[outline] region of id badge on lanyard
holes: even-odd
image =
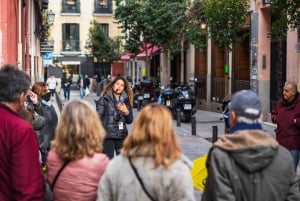
[[[124,128],[123,123],[124,122],[118,122],[119,131],[120,130],[122,130]]]

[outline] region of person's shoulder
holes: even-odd
[[[278,148],[278,156],[282,158],[281,160],[284,161],[292,161],[292,157],[289,150],[281,145],[279,145]]]
[[[128,157],[127,157],[122,154],[120,154],[116,156],[110,160],[108,165],[107,168],[107,169],[112,170],[116,170],[123,166],[124,166],[124,164],[128,162],[129,163]]]
[[[31,139],[34,137],[36,137],[36,134],[31,124],[28,122],[22,119],[23,118],[11,118],[9,122],[6,122],[6,123],[11,125],[11,133],[13,136],[12,138],[15,140],[23,140],[27,138],[27,139]]]
[[[60,160],[59,156],[57,154],[54,149],[51,149],[48,153],[47,158],[47,162],[59,162]]]
[[[185,166],[189,168],[190,169],[192,168],[192,164],[193,165],[191,160],[184,155],[181,155],[174,163],[175,166]]]

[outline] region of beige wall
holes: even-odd
[[[121,36],[121,32],[118,28],[117,29],[118,25],[114,23],[113,14],[94,14],[94,0],[81,0],[80,9],[81,13],[71,14],[61,13],[62,8],[62,4],[60,0],[49,0],[49,10],[51,9],[55,14],[54,26],[52,26],[51,34],[50,39],[52,36],[55,42],[54,45],[54,54],[59,54],[62,49],[62,23],[80,23],[80,48],[82,53],[88,53],[88,50],[84,49],[85,44],[88,39],[88,35],[89,31],[90,23],[94,19],[101,23],[109,24],[109,33],[110,37]],[[115,8],[115,6],[112,7]]]

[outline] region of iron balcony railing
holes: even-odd
[[[75,1],[71,0],[66,0],[62,1],[62,13],[80,13],[80,2],[77,0],[78,1],[74,0]]]
[[[49,44],[49,42],[40,42],[40,52],[53,52],[54,50],[54,45],[53,44]]]
[[[80,51],[80,40],[63,40],[62,43],[62,50],[65,51]]]

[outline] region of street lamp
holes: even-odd
[[[207,26],[208,25],[204,22],[201,22],[200,24],[200,28],[203,30],[205,30]]]
[[[50,10],[47,15],[48,20],[51,25],[53,24],[55,16],[55,13],[51,10]]]

